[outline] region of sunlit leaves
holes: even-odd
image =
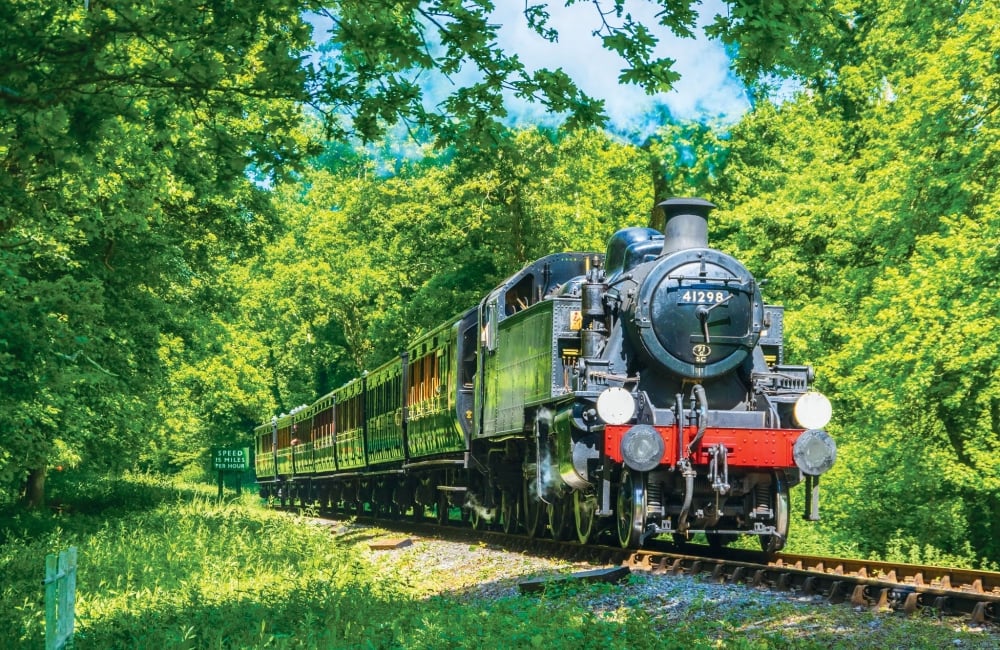
[[[840,58],[842,43],[850,41],[855,24],[853,3],[839,0],[779,0],[763,2],[752,0],[731,0],[725,15],[716,15],[714,23],[706,31],[732,47],[735,71],[751,85],[770,75],[797,76],[817,85],[825,85],[829,80],[836,65],[845,62]]]
[[[307,149],[294,133],[304,92],[298,54],[309,42],[298,4],[276,0],[253,4],[180,2],[42,3],[28,0],[0,7],[0,40],[5,46],[0,68],[0,311],[4,334],[0,338],[0,420],[11,455],[0,460],[0,485],[16,485],[28,469],[43,469],[49,460],[111,466],[135,462],[156,425],[155,393],[164,385],[166,367],[156,348],[161,335],[188,337],[188,350],[202,325],[193,313],[221,309],[226,297],[211,279],[218,268],[246,254],[269,226],[260,192],[243,176],[249,165],[274,178],[285,163]]]
[[[760,107],[732,131],[732,147],[721,185],[733,208],[718,213],[726,238],[756,272],[773,280],[764,291],[791,306],[786,323],[789,354],[817,365],[821,386],[833,394],[837,410],[833,431],[845,445],[836,477],[825,490],[837,521],[830,533],[863,539],[868,548],[883,550],[905,543],[951,550],[967,539],[976,553],[996,557],[1000,424],[997,279],[1000,208],[996,170],[998,162],[997,19],[996,3],[904,2],[842,8],[851,39],[827,41],[822,68],[805,56],[787,70],[802,76],[813,91],[777,108]],[[822,85],[808,79],[822,70]],[[758,10],[749,4],[741,21]]]
[[[497,44],[500,26],[493,19],[494,4],[485,0],[459,3],[440,0],[413,1],[400,3],[325,3],[320,11],[332,21],[325,61],[313,78],[315,104],[327,114],[327,129],[335,138],[351,135],[375,141],[400,121],[412,130],[429,127],[441,143],[491,149],[500,145],[500,127],[506,115],[505,98],[512,96],[536,102],[562,116],[569,127],[585,127],[604,124],[603,102],[587,95],[561,70],[527,68],[516,52],[505,51]],[[670,90],[679,78],[671,59],[653,55],[664,31],[690,38],[696,15],[691,2],[684,0],[649,2],[659,8],[657,24],[645,24],[625,12],[625,1],[612,1],[579,3],[578,16],[588,10],[604,47],[620,56],[624,64],[618,78],[622,83],[638,85],[651,94]],[[560,35],[550,22],[549,3],[526,3],[522,16],[530,29],[546,42],[558,40]],[[431,98],[425,91],[428,77],[443,76],[451,89],[441,98]],[[565,34],[567,38],[581,38],[580,34]]]

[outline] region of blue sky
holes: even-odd
[[[600,39],[591,34],[601,23],[595,5],[585,1],[566,8],[560,0],[549,2],[550,25],[559,31],[558,43],[547,42],[529,28],[523,15],[524,0],[497,0],[493,20],[503,26],[500,32],[500,44],[507,52],[516,52],[528,68],[562,68],[591,96],[604,100],[612,129],[641,137],[650,134],[658,124],[655,120],[655,107],[665,105],[675,117],[688,120],[709,121],[713,120],[734,121],[749,108],[749,102],[742,83],[729,71],[729,60],[721,43],[709,40],[702,29],[727,8],[723,0],[701,0],[699,25],[694,29],[696,38],[679,38],[657,24],[655,16],[658,6],[646,0],[627,0],[626,9],[635,19],[653,28],[660,41],[655,56],[675,59],[674,68],[682,77],[671,92],[650,96],[635,86],[619,84],[618,77],[624,64],[618,55],[603,48]],[[547,121],[540,106],[511,100],[507,106],[517,122]],[[471,70],[452,76],[451,82],[462,85],[475,73]],[[428,81],[427,87],[440,87],[442,92],[450,92],[451,88],[441,78]],[[316,20],[314,39],[322,42],[326,29],[322,21]]]
[[[703,0],[695,39],[677,37],[661,26],[655,34],[660,41],[655,55],[676,60],[674,68],[682,77],[671,92],[650,96],[636,86],[618,84],[618,76],[624,63],[618,55],[603,48],[599,38],[590,34],[600,25],[597,10],[589,1],[566,7],[558,0],[550,4],[551,23],[560,33],[559,43],[547,43],[528,28],[522,15],[523,3],[516,0],[499,0],[494,17],[504,27],[501,31],[501,46],[510,51],[516,51],[528,67],[562,68],[590,95],[605,100],[606,111],[611,119],[611,126],[619,130],[644,132],[650,126],[646,123],[655,105],[664,103],[675,117],[694,120],[735,119],[749,109],[749,102],[742,84],[729,70],[729,60],[720,42],[708,40],[702,28],[727,6],[720,0]],[[629,0],[625,9],[637,20],[649,26],[657,26],[655,4],[640,0]],[[529,113],[538,109],[525,106],[519,109]]]

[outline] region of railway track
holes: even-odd
[[[670,542],[654,543],[654,548],[631,551],[615,546],[596,544],[582,546],[577,543],[523,535],[513,535],[455,525],[440,526],[427,520],[358,517],[358,521],[398,532],[443,539],[484,542],[512,551],[536,553],[605,565],[626,565],[632,570],[658,574],[701,576],[707,580],[790,592],[821,598],[831,603],[846,603],[857,608],[941,616],[967,616],[971,623],[997,625],[1000,620],[1000,573],[975,570],[781,553],[769,557],[760,552],[737,549],[716,549],[694,544],[677,546]]]
[[[651,551],[632,553],[626,561],[630,567],[655,573],[688,574],[710,573],[711,579],[821,596],[833,604],[847,602],[856,607],[901,610],[909,615],[919,611],[940,615],[967,615],[974,624],[997,624],[1000,611],[1000,573],[951,568],[787,554],[779,554],[772,559],[753,560]]]

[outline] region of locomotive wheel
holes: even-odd
[[[542,516],[545,504],[537,497],[533,488],[534,479],[525,478],[524,487],[522,491],[523,499],[522,513],[524,516],[523,524],[527,533],[531,537],[539,537],[543,534],[545,527],[545,520]]]
[[[573,528],[573,502],[566,497],[560,497],[555,499],[547,506],[549,527],[551,531],[553,539],[560,541],[568,540],[572,534]]]
[[[616,517],[619,541],[622,547],[628,549],[639,548],[640,540],[644,528],[646,508],[646,494],[644,477],[638,472],[628,469],[624,469],[618,492]]]
[[[788,538],[789,528],[789,495],[788,488],[784,481],[776,475],[773,475],[769,492],[771,505],[775,515],[773,521],[777,534],[760,536],[759,540],[763,551],[767,553],[776,553],[783,548]]]
[[[503,490],[501,494],[501,504],[500,509],[501,525],[502,531],[506,534],[512,534],[516,532],[518,527],[518,520],[519,512],[517,495],[507,490]]]
[[[594,536],[594,526],[596,518],[597,503],[596,496],[579,491],[574,491],[573,496],[573,507],[577,536],[580,543],[585,545],[589,543]]]

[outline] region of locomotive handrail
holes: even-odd
[[[678,286],[675,290],[680,289],[683,281],[690,281],[694,283],[707,284],[717,284],[721,283],[731,290],[735,287],[730,287],[730,283],[738,283],[734,290],[752,293],[755,287],[755,283],[753,279],[743,281],[739,278],[714,278],[699,276],[683,275],[667,274],[667,280],[677,280]]]

